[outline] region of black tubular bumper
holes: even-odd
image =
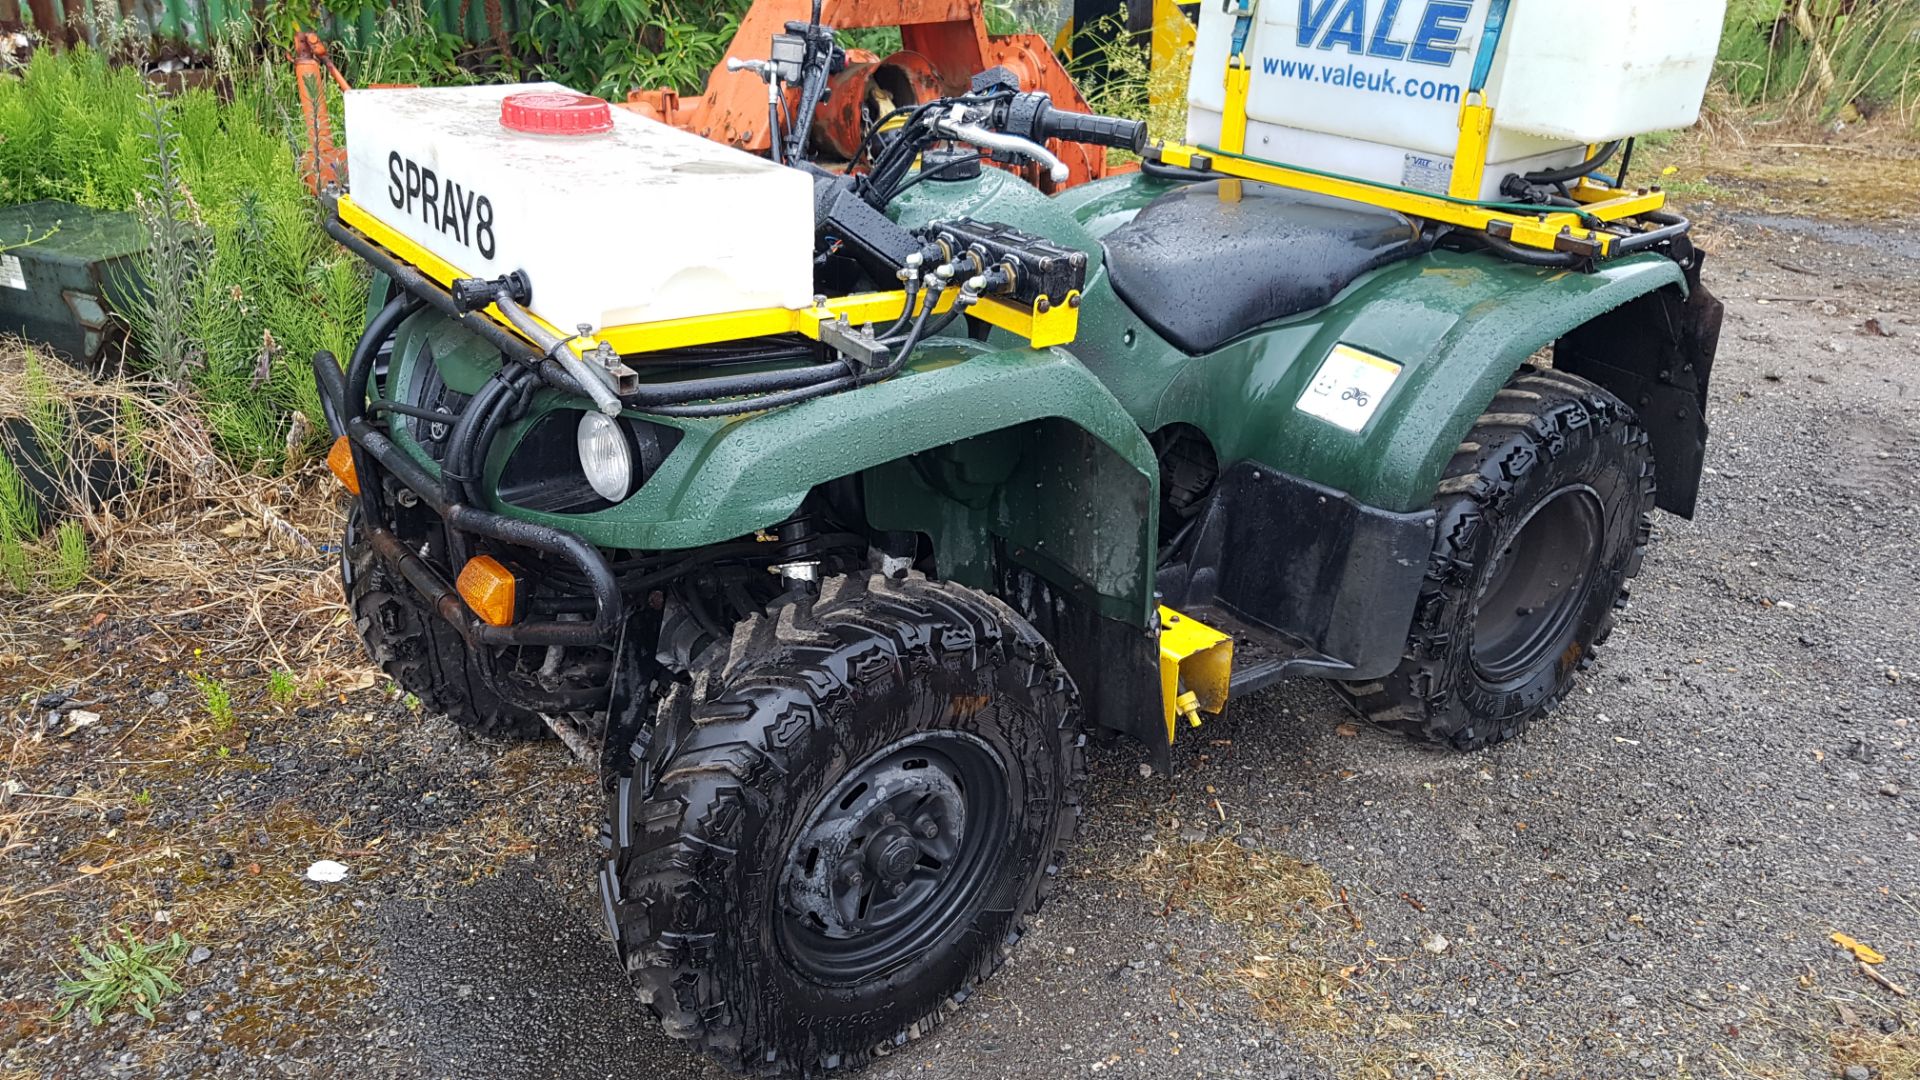
[[[323,350],[313,357],[313,368],[325,415],[335,435],[350,439],[360,485],[368,540],[384,561],[419,593],[429,606],[456,629],[471,647],[496,646],[613,645],[623,616],[621,594],[610,565],[598,550],[565,530],[515,520],[446,497],[444,486],[397,446],[357,408],[350,407],[347,378],[334,355]],[[443,575],[394,534],[381,502],[388,479],[437,513],[449,531],[539,552],[565,562],[584,579],[595,608],[592,618],[584,621],[529,621],[501,627],[482,622]]]

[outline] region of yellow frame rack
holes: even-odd
[[[1584,178],[1568,189],[1581,208],[1540,208],[1537,212],[1517,203],[1483,201],[1478,197],[1486,171],[1494,112],[1478,89],[1467,94],[1462,105],[1450,190],[1445,196],[1260,159],[1245,153],[1252,69],[1241,56],[1231,60],[1225,76],[1227,93],[1220,147],[1193,146],[1177,142],[1159,143],[1148,153],[1166,164],[1371,204],[1415,217],[1480,231],[1525,248],[1603,258],[1613,256],[1616,243],[1632,234],[1632,219],[1663,209],[1667,197],[1660,188],[1620,189]]]
[[[606,344],[619,354],[628,355],[795,332],[819,341],[823,325],[843,319],[855,326],[894,320],[906,310],[905,290],[854,294],[820,301],[801,309],[767,308],[607,327],[592,336],[571,337],[569,348],[581,355]],[[1036,349],[1072,343],[1077,333],[1080,296],[1076,291],[1063,303],[1026,309],[986,296],[968,312],[992,325],[1025,338]],[[340,221],[440,285],[450,288],[453,280],[472,277],[357,205],[348,195],[339,196],[336,204]],[[935,301],[934,314],[950,311],[959,293],[958,287],[945,290]],[[523,338],[493,305],[483,312],[508,332]],[[535,316],[536,322],[559,337],[568,339],[572,334]]]

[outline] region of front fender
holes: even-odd
[[[973,341],[943,340],[926,346],[906,372],[878,384],[768,412],[732,419],[663,421],[683,431],[680,442],[638,491],[619,505],[588,514],[566,515],[503,507],[512,516],[566,528],[599,547],[652,550],[689,549],[729,540],[782,521],[796,511],[807,492],[821,484],[901,461],[919,453],[1042,421],[1065,423],[1113,452],[1151,509],[1156,475],[1150,445],[1126,411],[1080,362],[1063,349],[995,349]],[[1066,567],[1083,581],[1143,603],[1151,590],[1151,512],[1126,521],[1127,543],[1114,545],[1110,536],[1092,565]],[[1065,484],[1047,499],[1065,506],[1074,496]]]
[[[1662,287],[1686,288],[1683,271],[1670,259],[1650,254],[1608,263],[1593,274],[1532,268],[1481,255],[1436,252],[1380,271],[1352,287],[1333,306],[1242,340],[1184,368],[1155,409],[1158,421],[1195,423],[1215,439],[1222,462],[1250,459],[1349,494],[1364,504],[1403,514],[1427,507],[1447,461],[1493,396],[1531,355],[1576,328]],[[1403,364],[1403,370],[1363,430],[1354,434],[1299,411],[1296,406],[1327,354],[1341,342]]]

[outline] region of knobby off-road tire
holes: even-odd
[[[1567,694],[1574,679],[1612,630],[1615,612],[1627,604],[1626,582],[1639,573],[1650,534],[1656,480],[1648,437],[1630,408],[1608,392],[1574,375],[1527,366],[1500,392],[1449,463],[1435,498],[1436,539],[1401,666],[1382,681],[1334,684],[1361,716],[1421,740],[1472,751],[1516,737]]]
[[[672,1036],[692,1041],[736,1069],[806,1075],[854,1066],[929,1032],[1005,959],[1051,886],[1079,821],[1084,759],[1077,691],[1045,640],[1000,600],[952,584],[877,576],[829,578],[815,595],[788,595],[703,652],[691,677],[666,693],[654,729],[639,738],[611,800],[601,892],[619,953],[635,987]]]
[[[356,501],[350,510],[342,541],[341,572],[348,605],[369,655],[397,685],[420,700],[426,711],[445,714],[455,725],[478,736],[525,740],[545,737],[550,733],[540,715],[502,702],[471,666],[465,645],[457,631],[424,606],[416,592],[390,570],[361,534],[361,511]]]

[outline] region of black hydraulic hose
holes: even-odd
[[[700,404],[663,405],[643,408],[646,414],[677,418],[709,418],[730,416],[759,411],[802,402],[821,396],[854,387],[856,383],[854,376],[848,375],[825,382],[782,392],[738,400]]]
[[[509,365],[486,382],[467,404],[447,439],[447,448],[441,463],[441,500],[449,504],[487,505],[478,498],[477,477],[467,476],[468,460],[473,456],[471,448],[479,443],[481,429],[485,426],[489,440],[495,425],[482,422],[491,418],[508,386],[511,374],[517,373],[526,378],[526,369]],[[451,567],[462,568],[472,555],[468,537],[451,527],[445,530],[448,562]]]
[[[1616,140],[1603,147],[1596,154],[1577,165],[1556,169],[1524,174],[1521,178],[1532,185],[1552,185],[1565,183],[1590,175],[1610,160],[1623,144],[1623,140]]]
[[[541,355],[537,349],[488,318],[459,310],[446,290],[416,270],[396,260],[339,222],[336,216],[329,216],[323,224],[330,236],[386,275],[394,284],[493,345],[510,359],[536,369],[545,383],[575,397],[590,397],[586,390],[557,363]],[[850,370],[842,361],[808,367],[761,373],[647,384],[622,399],[625,403],[642,406],[688,402],[717,397],[776,392],[840,377]]]
[[[835,361],[806,367],[759,373],[641,385],[635,392],[620,396],[624,404],[639,408],[678,404],[717,397],[773,392],[806,387],[840,378],[853,369],[844,361]]]
[[[329,203],[329,212],[323,221],[323,227],[331,237],[385,275],[396,285],[486,341],[511,360],[537,368],[548,385],[575,396],[590,397],[587,391],[557,363],[543,356],[538,349],[485,316],[462,311],[447,290],[418,271],[394,258],[353,231],[338,219],[337,213]]]
[[[941,163],[931,168],[923,166],[920,171],[907,178],[904,182],[895,187],[889,196],[888,201],[890,203],[901,195],[915,186],[943,173],[946,169],[981,161],[985,155],[976,153]]]
[[[776,164],[784,164],[781,129],[780,103],[777,97],[770,97],[768,104],[770,148],[771,160]],[[769,78],[774,78],[770,73]]]
[[[345,390],[340,405],[340,422],[344,431],[365,415],[369,386],[379,352],[403,320],[419,308],[421,302],[405,292],[392,296],[369,323],[351,355],[345,376]],[[381,521],[376,485],[363,485],[359,497],[363,513],[368,521]],[[360,451],[354,447],[356,473],[369,476],[376,475],[369,467],[371,462],[360,460]]]
[[[877,336],[882,341],[892,339],[914,316],[915,310],[925,287],[925,278],[917,278],[908,289],[902,315]],[[928,304],[937,303],[938,293],[930,295]]]
[[[1529,266],[1553,269],[1578,269],[1588,262],[1587,257],[1573,253],[1530,249],[1479,231],[1464,230],[1454,234],[1461,239],[1480,246],[1509,261]]]
[[[442,487],[446,501],[485,505],[476,488],[478,477],[471,464],[472,459],[483,451],[482,431],[489,437],[497,425],[495,418],[504,398],[517,391],[521,381],[531,376],[527,369],[509,364],[500,370],[479,389],[461,412],[447,440],[447,448],[441,463]]]
[[[913,328],[889,363],[877,369],[782,393],[764,395],[752,398],[692,405],[676,405],[645,409],[648,414],[679,418],[712,418],[738,415],[796,404],[891,377],[901,369],[912,350],[923,340],[927,322],[933,311],[937,294],[929,294],[928,302],[916,320]],[[950,323],[959,313],[956,308],[940,326]]]
[[[400,322],[419,308],[420,302],[408,293],[394,295],[369,322],[350,357],[346,373],[347,400],[342,404],[344,423],[364,414],[374,366],[380,350],[397,329]]]

